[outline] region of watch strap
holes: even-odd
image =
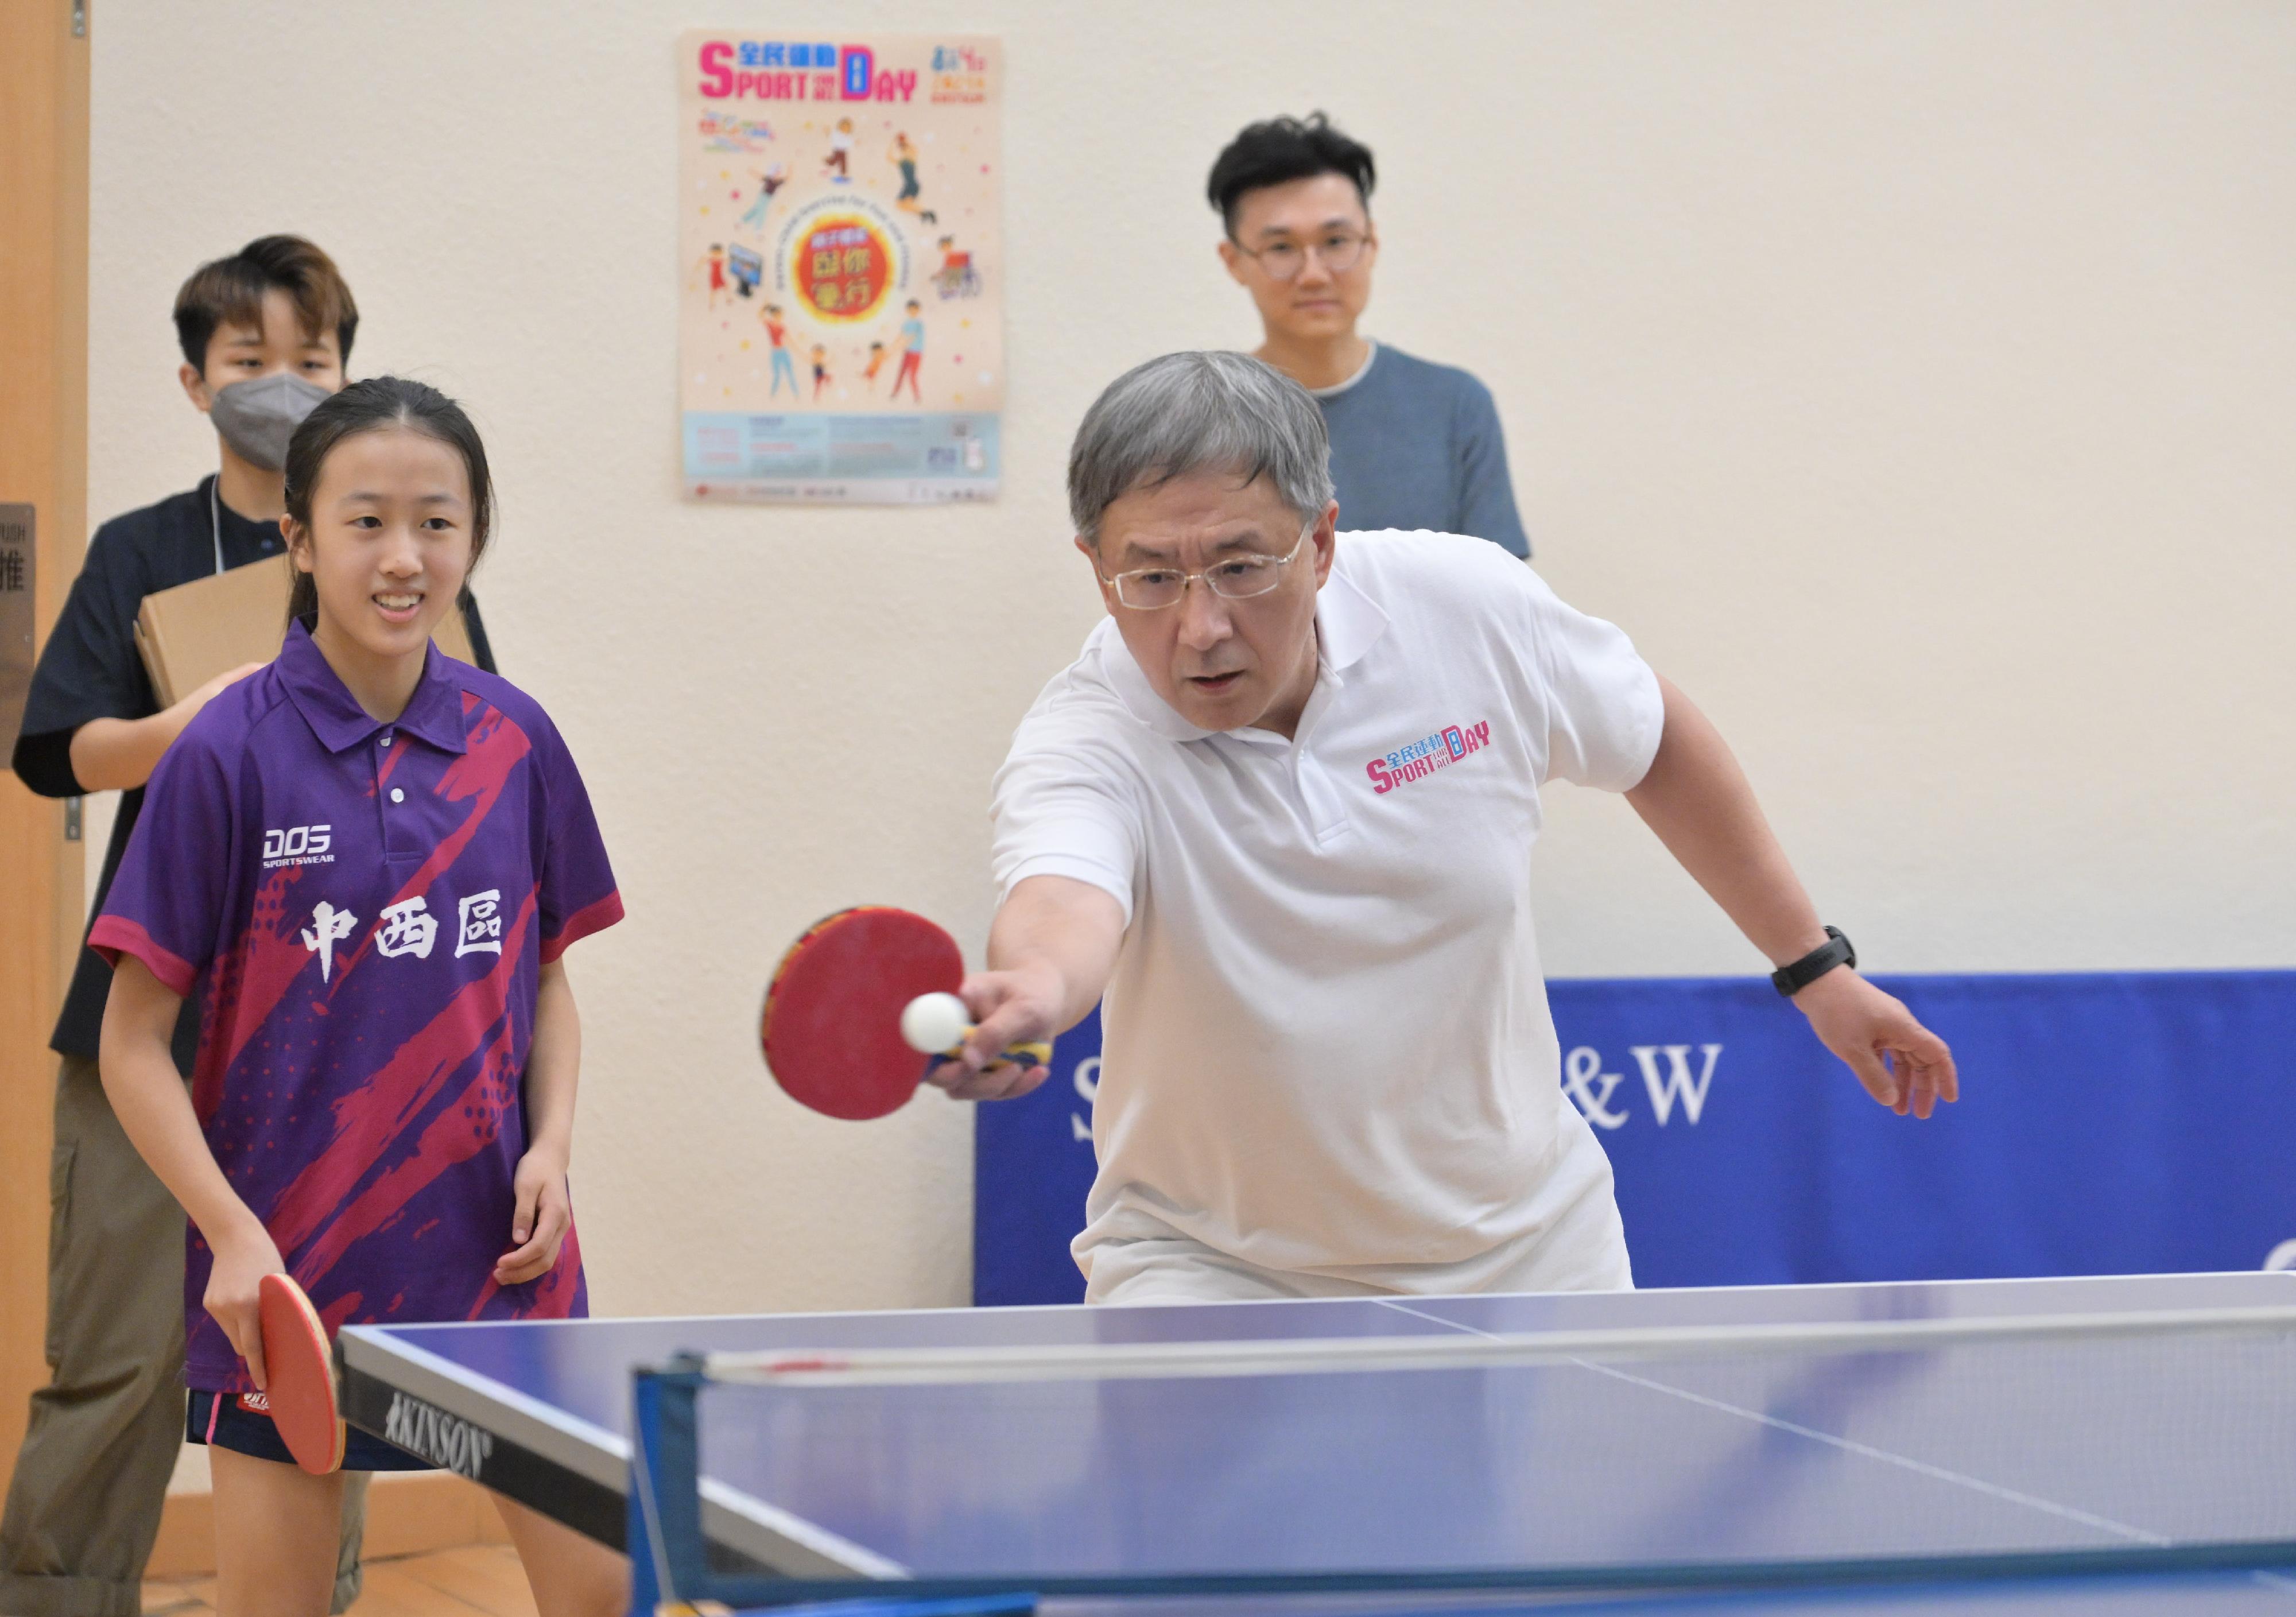
[[[1834,926],[1824,926],[1827,941],[1814,950],[1773,973],[1770,979],[1780,995],[1790,997],[1826,973],[1840,965],[1857,966],[1857,951],[1848,937]]]

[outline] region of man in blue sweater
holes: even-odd
[[[1292,377],[1317,398],[1325,417],[1341,523],[1350,529],[1428,529],[1480,537],[1522,558],[1531,552],[1513,501],[1500,423],[1488,390],[1466,371],[1428,362],[1358,335],[1357,324],[1369,299],[1378,242],[1367,209],[1376,174],[1371,151],[1334,128],[1319,111],[1302,120],[1284,116],[1247,127],[1220,155],[1210,171],[1207,194],[1226,225],[1219,251],[1231,275],[1251,293],[1266,334],[1255,357]]]

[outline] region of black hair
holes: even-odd
[[[1209,201],[1222,216],[1225,227],[1232,235],[1241,197],[1250,191],[1329,173],[1341,174],[1353,182],[1366,209],[1375,184],[1375,168],[1372,151],[1331,125],[1324,113],[1317,110],[1303,120],[1285,115],[1247,126],[1216,159],[1206,185]]]
[[[495,499],[486,453],[476,429],[458,403],[422,382],[385,375],[350,383],[318,405],[291,435],[283,467],[286,512],[308,537],[312,527],[312,497],[327,456],[345,439],[366,432],[398,428],[421,433],[455,449],[465,462],[472,509],[471,566],[474,569],[488,544]],[[296,567],[288,610],[289,620],[316,628],[317,596],[314,574]]]
[[[327,253],[299,236],[279,234],[252,240],[236,253],[202,265],[180,287],[172,313],[184,360],[204,374],[209,347],[217,327],[226,323],[260,328],[262,299],[271,289],[287,291],[294,302],[306,337],[315,341],[331,326],[337,336],[340,359],[348,364],[359,317],[350,290]]]

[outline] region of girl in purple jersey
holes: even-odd
[[[460,407],[422,383],[385,377],[345,387],[297,429],[287,456],[284,531],[298,572],[281,657],[205,710],[163,759],[92,943],[116,968],[101,1041],[103,1086],[129,1138],[190,1215],[185,1321],[192,1438],[212,1452],[221,1611],[324,1614],[334,1586],[344,1478],[298,1470],[265,1412],[258,1285],[266,1273],[293,1274],[328,1324],[574,1316],[587,1307],[567,1186],[579,1048],[579,1017],[559,956],[570,942],[619,918],[620,906],[581,779],[547,715],[507,683],[443,656],[430,639],[486,546],[493,500],[483,446]],[[600,1545],[497,1497],[543,1613],[626,1610],[627,1564]],[[168,1055],[177,1009],[195,993],[201,1005],[201,1049],[188,1091]],[[409,1469],[440,1464],[354,1432],[346,1470]]]

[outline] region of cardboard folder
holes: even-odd
[[[135,629],[137,646],[160,706],[168,707],[215,676],[243,664],[273,660],[284,644],[292,562],[283,554],[147,595],[142,601]],[[442,652],[465,661],[475,660],[463,613],[457,609],[441,620],[433,641]]]

